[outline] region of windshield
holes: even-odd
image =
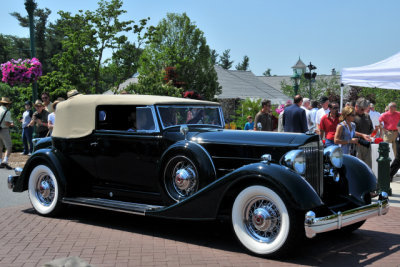
[[[220,108],[215,106],[170,106],[166,107],[162,106],[159,106],[158,109],[162,124],[164,128],[173,126],[186,124],[187,125],[202,125],[223,126],[223,125],[220,113]]]

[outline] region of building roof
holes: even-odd
[[[297,68],[295,69],[305,69],[307,66],[303,63],[301,59],[299,58],[296,64],[293,66],[292,67],[293,69]]]
[[[253,99],[255,98],[259,98],[271,100],[271,104],[281,104],[285,102],[291,98],[284,94],[279,90],[267,84],[262,81],[250,71],[226,70],[219,66],[214,66],[218,76],[218,81],[222,88],[222,93],[216,96],[217,99],[238,98],[244,99],[249,98]]]

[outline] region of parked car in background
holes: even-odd
[[[39,147],[28,160],[23,170],[16,168],[16,174],[8,179],[9,188],[16,192],[28,191],[32,205],[38,214],[45,216],[53,216],[63,211],[65,204],[71,204],[113,210],[148,216],[188,220],[213,220],[228,217],[234,233],[241,244],[252,253],[264,256],[283,255],[295,247],[304,235],[310,238],[320,233],[339,229],[350,232],[360,227],[367,218],[387,213],[389,206],[387,193],[376,194],[376,178],[369,168],[355,157],[342,154],[340,147],[332,146],[324,149],[317,135],[251,131],[224,130],[224,120],[220,104],[212,102],[157,96],[127,95],[81,95],[58,104],[55,125],[51,138],[39,141]],[[377,202],[371,203],[372,197],[379,197]]]

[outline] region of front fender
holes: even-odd
[[[20,176],[13,190],[15,192],[22,192],[28,189],[28,182],[30,174],[32,169],[39,164],[46,164],[50,166],[53,170],[59,179],[60,185],[66,190],[65,186],[66,184],[66,179],[64,175],[62,165],[59,159],[54,151],[49,148],[44,149],[40,149],[33,153],[26,163]]]
[[[160,210],[147,212],[147,215],[170,218],[193,219],[216,219],[219,209],[226,195],[232,192],[235,187],[242,184],[243,187],[253,184],[266,184],[283,194],[288,201],[292,208],[305,211],[323,205],[323,202],[313,188],[298,174],[285,167],[275,164],[254,163],[249,165],[244,166],[228,174],[217,180],[200,190],[190,197],[178,203]]]
[[[362,161],[355,157],[348,155],[344,155],[343,161],[343,165],[340,171],[344,174],[346,178],[348,183],[349,195],[358,200],[362,205],[365,201],[364,196],[370,192],[376,190],[377,186],[377,180],[371,169]]]

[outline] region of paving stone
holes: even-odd
[[[358,230],[352,234],[345,236],[335,233],[322,234],[304,243],[295,254],[276,260],[267,259],[250,255],[240,247],[226,224],[214,223],[188,222],[171,221],[123,214],[86,208],[70,208],[66,214],[58,218],[45,218],[34,213],[28,205],[23,207],[5,208],[0,209],[0,266],[38,266],[56,259],[76,256],[94,266],[238,266],[268,266],[321,265],[350,266],[357,265],[388,266],[400,266],[400,208],[392,207],[387,215],[370,219]]]

